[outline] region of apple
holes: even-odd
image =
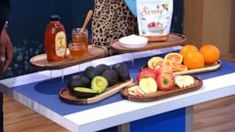
[[[150,77],[148,78],[141,78],[139,82],[139,86],[141,90],[142,91],[146,94],[152,93],[157,91],[158,86],[156,80],[154,78]]]
[[[157,79],[156,72],[152,69],[144,68],[146,69],[144,69],[138,73],[137,78],[138,83],[140,80],[140,79],[145,78],[149,78],[150,77],[156,80]]]
[[[161,72],[163,73],[159,73],[159,75],[157,77],[157,82],[159,89],[160,90],[165,91],[169,91],[174,89],[175,87],[175,79],[173,74],[169,72]]]

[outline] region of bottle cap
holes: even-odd
[[[60,21],[61,17],[60,19],[59,15],[52,15],[51,17],[50,15],[50,20],[53,21]]]

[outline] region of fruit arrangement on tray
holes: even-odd
[[[147,66],[143,67],[137,76],[137,82],[132,86],[124,88],[121,92],[123,97],[133,101],[151,101],[160,99],[185,93],[193,91],[199,89],[202,85],[202,80],[195,76],[189,75],[187,71],[192,71],[196,69],[200,69],[205,68],[212,65],[216,65],[219,59],[220,55],[220,51],[216,46],[209,44],[204,44],[199,49],[193,45],[186,45],[181,49],[179,53],[168,53],[164,57],[157,56],[153,57],[148,60]],[[174,73],[181,72],[187,75],[178,75]],[[200,72],[204,70],[199,70],[196,72]]]
[[[83,73],[74,75],[72,76],[68,79],[67,88],[61,90],[60,93],[60,98],[65,101],[70,102],[75,102],[73,103],[80,102],[84,102],[84,98],[85,99],[94,98],[98,96],[99,96],[97,99],[92,101],[92,103],[103,99],[116,93],[120,91],[120,89],[131,83],[130,78],[129,70],[125,64],[123,63],[118,63],[120,64],[116,64],[111,67],[104,64],[101,64],[95,67],[91,66],[87,67],[84,71]],[[85,101],[85,103],[90,103],[88,102]]]
[[[137,78],[137,82],[131,86],[129,86],[125,88],[121,91],[123,97],[129,100],[136,101],[144,102],[148,101],[152,101],[164,98],[181,94],[193,91],[199,89],[202,85],[202,81],[198,78],[194,76],[188,75],[174,75],[170,67],[163,67],[163,66],[156,69],[151,69],[147,68],[143,69],[138,73]]]
[[[198,49],[196,46],[192,45],[186,45],[181,49],[179,53],[169,53],[162,58],[163,57],[155,56],[148,60],[147,67],[150,69],[157,69],[160,67],[167,67],[173,71],[174,73],[178,73],[187,74],[196,73],[208,70],[214,70],[218,68],[219,68],[220,64],[219,63],[220,53],[219,49],[215,46],[210,44],[205,44]]]

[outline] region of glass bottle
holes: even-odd
[[[66,34],[65,29],[63,25],[60,21],[60,17],[57,15],[52,15],[51,17],[50,15],[50,20],[49,24],[48,24],[45,32],[44,41],[45,51],[47,56],[47,60],[50,62],[60,61],[65,59],[66,56],[67,42]]]

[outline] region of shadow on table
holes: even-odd
[[[56,79],[47,80],[40,82],[35,86],[35,90],[38,92],[43,94],[54,95],[58,94],[61,88],[65,88],[66,86],[67,79],[66,77],[64,81],[61,80],[61,78],[54,78]]]

